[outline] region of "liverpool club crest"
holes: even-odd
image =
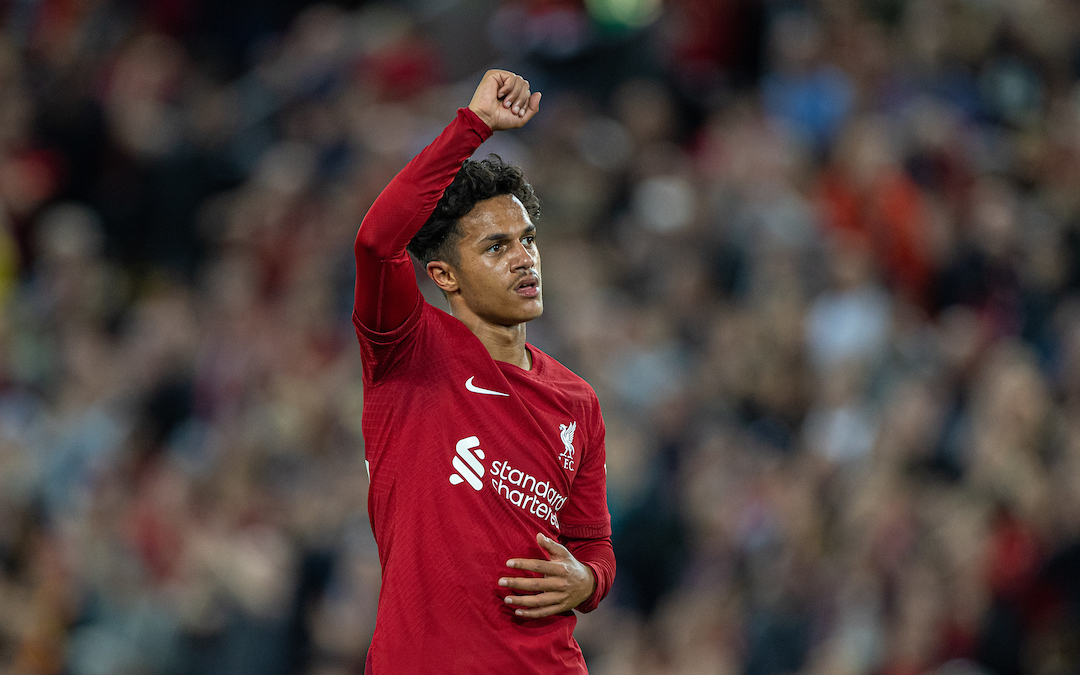
[[[568,425],[560,424],[560,436],[564,446],[564,450],[560,457],[563,461],[564,470],[574,471],[575,453],[573,442],[576,429],[576,422],[572,422]]]

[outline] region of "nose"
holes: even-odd
[[[532,251],[527,248],[523,242],[519,240],[515,244],[512,256],[510,260],[511,270],[514,271],[522,269],[528,269],[535,266],[535,257]]]

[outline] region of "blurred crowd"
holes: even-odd
[[[525,130],[495,137],[482,148],[523,166],[540,195],[547,313],[529,326],[530,341],[562,360],[596,388],[607,420],[609,498],[619,570],[611,596],[576,632],[595,675],[1067,675],[1080,669],[1080,7],[1070,0],[434,0],[338,3],[169,0],[15,0],[0,5],[0,673],[19,675],[361,674],[379,590],[379,562],[367,519],[359,354],[350,320],[355,227],[391,176],[448,122],[490,65],[522,72],[544,96],[541,112]]]

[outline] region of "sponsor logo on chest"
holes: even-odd
[[[560,492],[553,480],[540,478],[512,465],[509,460],[495,458],[487,468],[482,461],[487,457],[477,436],[469,436],[457,441],[451,462],[454,472],[449,475],[449,482],[456,486],[467,482],[477,493],[485,488],[485,477],[495,492],[513,505],[559,528],[558,513],[566,503],[567,497]],[[575,449],[573,445],[576,422],[560,425],[560,438],[564,450],[558,457],[564,470],[571,472],[575,470]]]

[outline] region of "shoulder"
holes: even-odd
[[[531,344],[527,345],[533,356],[534,366],[539,365],[542,369],[542,375],[543,379],[558,385],[578,397],[587,399],[591,402],[597,403],[597,397],[594,390],[588,382],[557,360]]]
[[[354,316],[354,323],[361,348],[365,385],[376,385],[398,374],[405,374],[419,368],[427,370],[433,361],[445,360],[461,349],[465,338],[460,333],[460,322],[421,298],[407,321],[393,331],[382,333],[373,331],[360,324]]]

